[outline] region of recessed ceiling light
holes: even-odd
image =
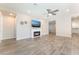
[[[66,9],[67,12],[71,11],[69,10],[71,9]]]
[[[13,13],[8,14],[11,16],[13,16]]]
[[[31,10],[27,10],[27,13],[30,14],[31,12]]]

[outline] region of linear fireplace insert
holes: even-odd
[[[39,36],[40,36],[40,31],[35,31],[34,33],[34,37]]]

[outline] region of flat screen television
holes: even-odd
[[[41,27],[41,23],[38,18],[34,18],[36,19],[32,19],[32,27]]]

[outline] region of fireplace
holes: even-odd
[[[35,31],[34,33],[34,37],[39,36],[40,36],[40,31]]]

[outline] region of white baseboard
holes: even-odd
[[[10,37],[8,38],[2,38],[2,40],[13,39],[16,37]]]
[[[58,33],[57,35],[56,33],[56,36],[60,36],[67,37],[72,37],[72,35],[70,34],[62,34]]]

